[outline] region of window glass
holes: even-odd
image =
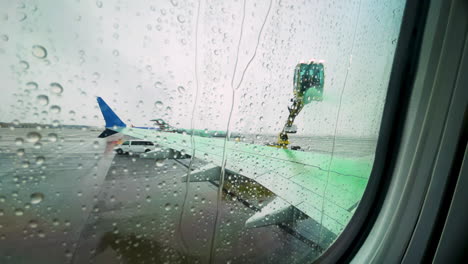
[[[0,263],[309,263],[327,249],[343,231],[361,201],[373,165],[378,134],[404,6],[404,0],[374,1],[286,1],[282,0],[188,1],[179,0],[157,1],[100,0],[42,1],[0,1],[0,79],[2,84],[0,102]],[[132,145],[157,145],[147,153],[127,153],[115,146],[128,144],[133,139]]]

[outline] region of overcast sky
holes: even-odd
[[[102,96],[127,124],[148,125],[151,118],[163,118],[174,126],[189,128],[193,122],[194,128],[225,129],[231,116],[230,130],[254,133],[278,133],[285,121],[289,100],[292,96],[294,67],[300,61],[306,61],[313,58],[325,60],[325,76],[324,101],[308,104],[297,119],[299,133],[307,135],[332,135],[338,121],[337,134],[348,136],[376,136],[378,130],[404,6],[402,0],[360,1],[271,1],[245,1],[206,1],[199,2],[187,1],[96,1],[74,0],[62,1],[43,0],[18,3],[14,1],[0,1],[0,75],[1,81],[0,122],[33,122],[95,125],[102,126],[104,122],[96,104],[96,96]],[[51,87],[50,83],[58,83],[63,89]]]

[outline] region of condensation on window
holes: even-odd
[[[4,1],[0,3],[0,263],[309,263],[321,255],[341,234],[361,201],[372,168],[386,94],[405,3],[401,0],[381,1],[296,1],[266,0],[204,1],[47,0],[43,1]]]

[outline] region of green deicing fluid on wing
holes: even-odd
[[[334,155],[329,173],[327,169],[331,155],[322,153],[296,151],[287,149],[281,149],[232,141],[228,141],[226,145],[227,151],[227,160],[226,169],[232,171],[256,181],[310,217],[318,221],[322,220],[322,225],[333,233],[337,235],[342,231],[353,214],[352,209],[360,200],[367,184],[373,162],[373,156],[361,157],[350,157]],[[118,128],[123,134],[154,141],[163,146],[181,151],[190,148],[189,142],[190,134],[167,133],[133,128]],[[194,136],[197,157],[215,164],[221,164],[223,152],[223,140],[209,137]],[[325,206],[322,212],[321,204],[324,198]],[[329,174],[328,185],[325,184]],[[325,185],[327,189],[323,197]]]

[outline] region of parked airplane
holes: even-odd
[[[193,129],[176,128],[172,126],[167,123],[162,119],[152,119],[154,120],[150,120],[159,128],[159,130],[167,132],[173,132],[183,134],[187,134],[199,136],[204,137],[226,137],[226,131],[216,130]],[[234,136],[231,132],[231,136],[235,137],[237,134],[236,132]]]
[[[190,129],[176,128],[171,126],[162,119],[154,119],[150,120],[156,125],[153,127],[136,127],[132,125],[130,126],[136,129],[140,129],[153,130],[160,131],[194,135],[204,137],[226,137],[226,132],[217,130],[210,130],[194,129]],[[117,133],[115,130],[111,129],[113,126],[120,127],[126,127],[126,124],[122,121],[118,117],[104,101],[99,97],[97,98],[100,109],[109,113],[106,122],[106,130],[101,133],[98,137],[103,138]],[[238,133],[231,133],[231,136],[238,136]]]
[[[315,241],[319,241],[319,246],[324,248],[339,235],[351,218],[361,198],[367,183],[373,163],[373,157],[342,157],[319,153],[298,151],[284,148],[276,148],[239,142],[199,136],[195,133],[191,139],[191,133],[171,133],[170,129],[153,129],[134,127],[128,127],[99,96],[97,99],[106,123],[106,131],[113,133],[119,133],[141,139],[153,141],[165,149],[152,151],[147,154],[157,158],[167,158],[167,151],[174,153],[184,152],[192,148],[191,141],[195,144],[195,157],[208,161],[209,165],[189,173],[183,180],[193,182],[219,180],[221,175],[241,175],[257,182],[277,195],[277,197],[248,219],[245,224],[248,227],[259,227],[268,225],[293,222],[298,218],[309,217],[320,226],[321,231],[316,234]],[[224,173],[221,172],[221,165],[225,162]],[[223,162],[223,154],[226,149],[226,156]]]

